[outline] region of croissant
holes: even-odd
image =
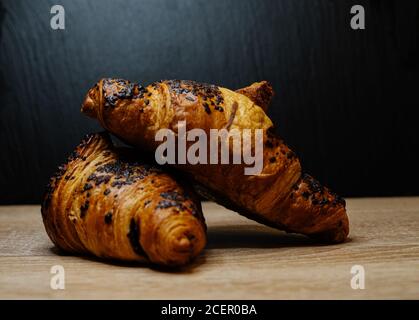
[[[51,179],[43,199],[41,211],[46,231],[54,244],[65,251],[84,254],[89,253],[98,257],[116,259],[126,261],[150,261],[156,264],[171,266],[179,266],[187,263],[202,251],[206,243],[206,228],[200,204],[193,192],[185,190],[170,176],[157,168],[138,161],[138,156],[127,148],[114,148],[107,133],[88,135],[70,156],[66,164],[60,166],[58,171]]]
[[[237,92],[221,87],[189,81],[175,80],[164,80],[153,83],[146,87],[120,79],[101,79],[87,94],[81,108],[83,113],[98,120],[102,126],[129,144],[154,152],[161,142],[155,140],[158,129],[166,128],[178,133],[180,121],[186,121],[187,129],[200,128],[207,132],[211,129],[243,130],[248,129],[263,129],[263,168],[259,174],[247,175],[243,174],[243,165],[235,164],[179,164],[175,166],[187,173],[197,184],[201,193],[223,205],[261,223],[289,232],[301,233],[325,242],[343,242],[349,233],[349,223],[345,207],[345,201],[309,175],[302,173],[299,160],[295,154],[273,131],[273,124],[264,111],[269,103],[273,94],[272,87],[266,82],[256,83]]]

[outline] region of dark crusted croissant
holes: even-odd
[[[47,233],[56,246],[66,251],[77,253],[90,253],[99,257],[117,259],[127,261],[150,261],[157,264],[172,266],[184,265],[199,254],[206,244],[206,228],[200,204],[193,192],[188,192],[183,188],[170,176],[155,167],[138,162],[138,156],[132,154],[132,150],[114,147],[107,133],[88,135],[69,158],[67,163],[59,167],[58,173],[51,178],[42,206],[42,216]]]
[[[247,129],[263,129],[263,171],[256,175],[244,175],[242,165],[226,164],[220,165],[200,164],[194,165],[186,164],[175,166],[188,173],[198,183],[218,202],[252,219],[289,232],[302,233],[326,242],[343,242],[349,233],[349,223],[345,208],[345,201],[307,174],[302,174],[299,160],[296,156],[281,139],[272,133],[273,124],[264,112],[273,93],[272,89],[267,82],[261,82],[235,92],[221,87],[188,81],[170,80],[153,83],[145,88],[137,84],[122,79],[103,79],[89,91],[82,106],[82,112],[91,117],[98,119],[102,126],[132,145],[154,152],[160,143],[154,139],[158,129],[166,128],[178,132],[178,122],[186,119],[187,129],[200,128],[207,133],[212,129],[242,130]]]

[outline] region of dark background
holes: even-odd
[[[85,134],[100,129],[96,123],[80,114],[79,108],[86,91],[101,77],[122,77],[145,84],[161,79],[191,79],[220,85],[234,89],[265,78],[272,83],[277,93],[269,112],[280,134],[299,155],[306,170],[344,196],[372,196],[419,195],[418,171],[419,123],[416,113],[419,99],[419,1],[259,0],[221,0],[77,1],[0,1],[0,203],[38,203],[49,176]],[[353,31],[350,27],[350,7],[355,4],[363,4],[366,11],[366,30]],[[53,4],[63,4],[66,11],[66,29],[55,31],[50,28],[50,9]]]

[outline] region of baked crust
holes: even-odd
[[[184,265],[198,255],[203,249],[206,243],[206,228],[200,204],[194,192],[181,186],[169,175],[157,168],[144,163],[138,155],[128,148],[114,148],[107,132],[87,136],[51,179],[42,203],[42,216],[47,233],[56,246],[66,251],[76,253],[89,253],[98,257],[116,259],[126,261],[150,261],[157,264],[172,266]]]
[[[160,142],[154,140],[158,129],[170,129],[177,133],[179,121],[186,121],[187,129],[200,128],[209,134],[210,129],[235,129],[241,132],[246,129],[263,129],[263,171],[256,175],[244,175],[244,165],[227,164],[217,165],[204,164],[175,166],[185,172],[197,183],[214,195],[214,200],[248,217],[271,226],[290,232],[302,233],[327,242],[343,242],[349,233],[349,223],[345,207],[345,201],[308,175],[302,174],[299,160],[295,154],[273,131],[273,124],[264,111],[257,103],[264,104],[266,109],[273,92],[267,83],[254,84],[237,92],[213,85],[197,83],[193,81],[165,80],[151,84],[145,88],[137,84],[121,79],[102,79],[88,93],[83,103],[81,111],[91,117],[98,119],[102,126],[130,144],[154,152]],[[257,93],[259,88],[265,93]]]

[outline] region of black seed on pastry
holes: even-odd
[[[139,255],[145,255],[145,253],[141,245],[139,240],[140,238],[140,228],[139,223],[137,224],[134,218],[131,218],[130,222],[129,231],[127,235],[129,239],[131,245],[135,253]]]
[[[306,199],[308,199],[310,195],[309,192],[305,191],[302,193],[302,196]]]
[[[111,224],[112,222],[112,212],[108,212],[108,214],[107,212],[104,218],[105,223],[107,224]]]
[[[269,140],[267,140],[265,144],[267,148],[268,147],[269,148],[273,148],[274,147],[271,141]]]
[[[203,105],[204,108],[206,113],[209,114],[211,114],[211,111],[209,107],[208,103],[204,102]]]
[[[87,199],[84,204],[80,207],[80,217],[83,218],[84,218],[89,207],[89,202]]]

